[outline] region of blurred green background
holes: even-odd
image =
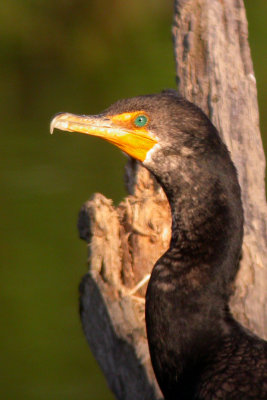
[[[171,34],[173,0],[116,0],[112,1],[102,0],[9,0],[0,3],[0,74],[1,166],[1,244],[0,317],[1,374],[0,399],[109,400],[113,398],[83,336],[78,315],[78,285],[81,277],[86,271],[87,245],[78,239],[76,228],[77,214],[82,204],[95,192],[99,191],[119,202],[124,195],[123,178],[124,158],[118,150],[99,140],[81,135],[68,135],[57,132],[53,137],[49,136],[49,120],[56,112],[97,113],[119,98],[158,91],[164,88],[175,87],[175,76]],[[262,135],[266,135],[267,120],[263,109],[266,96],[266,66],[267,0],[246,1],[252,52],[259,93]]]

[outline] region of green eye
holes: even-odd
[[[146,125],[148,121],[148,118],[144,115],[140,115],[134,120],[134,124],[138,127],[142,127]]]

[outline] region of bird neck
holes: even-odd
[[[229,288],[236,275],[240,256],[243,234],[243,214],[240,191],[235,168],[229,158],[227,163],[222,167],[210,164],[205,160],[195,164],[189,161],[183,165],[179,165],[179,169],[169,170],[166,175],[162,174],[160,182],[167,196],[171,208],[172,220],[172,232],[170,246],[166,256],[173,260],[173,274],[178,277],[181,273],[198,274],[200,279],[204,282],[204,276],[210,282],[221,286],[220,293],[228,299],[229,295]]]
[[[170,203],[172,215],[172,236],[169,250],[159,259],[153,269],[147,291],[146,300],[146,321],[148,338],[152,362],[159,381],[163,375],[167,381],[173,373],[177,378],[177,386],[186,381],[187,371],[191,372],[188,376],[188,390],[193,387],[192,370],[195,377],[198,373],[198,361],[214,347],[215,348],[230,328],[228,322],[228,302],[231,291],[231,284],[236,275],[242,241],[243,219],[240,191],[235,171],[230,165],[228,185],[219,177],[204,172],[200,175],[195,173],[184,175],[178,170],[174,175],[170,174],[160,182]],[[165,377],[164,373],[165,369],[170,371]]]
[[[168,197],[171,209],[172,219],[172,231],[170,248],[169,252],[174,255],[177,260],[182,259],[184,264],[193,264],[196,266],[203,263],[211,263],[214,259],[223,254],[226,256],[225,251],[226,244],[229,240],[230,226],[230,215],[224,200],[224,196],[222,190],[217,183],[207,183],[204,191],[197,181],[194,186],[190,187],[173,187],[168,193]]]

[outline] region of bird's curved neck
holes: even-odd
[[[233,177],[233,183],[228,185],[233,193],[229,196],[228,187],[216,177],[204,180],[203,176],[192,175],[187,183],[177,172],[176,177],[171,177],[172,185],[162,185],[167,195],[172,210],[172,236],[169,250],[159,259],[154,267],[148,287],[146,299],[146,322],[152,361],[155,371],[160,371],[158,378],[163,376],[166,382],[172,374],[177,374],[177,386],[186,381],[186,371],[194,371],[197,376],[199,354],[206,354],[208,349],[217,345],[228,328],[227,318],[228,310],[227,302],[229,298],[232,282],[237,272],[239,255],[242,241],[242,226],[243,222],[239,188],[235,174]],[[190,379],[187,385],[190,391]],[[165,369],[169,369],[165,376]]]
[[[178,168],[168,171],[167,175],[163,174],[160,183],[166,194],[171,208],[172,220],[172,233],[170,247],[166,255],[181,265],[173,270],[179,275],[183,264],[189,273],[191,268],[198,269],[203,277],[209,268],[212,273],[211,278],[221,280],[230,283],[235,277],[242,244],[243,230],[243,214],[241,201],[240,190],[235,169],[229,157],[228,162],[222,169],[210,163],[205,160],[198,164],[188,161]]]

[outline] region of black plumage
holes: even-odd
[[[159,384],[166,400],[199,399],[267,399],[267,343],[244,328],[232,317],[228,305],[232,284],[238,270],[243,234],[243,215],[240,190],[236,171],[229,154],[216,129],[200,109],[170,92],[164,92],[158,95],[143,96],[117,102],[106,111],[107,116],[143,109],[149,117],[149,131],[154,133],[158,139],[158,143],[143,163],[152,173],[163,188],[170,203],[172,214],[172,236],[169,250],[158,260],[153,269],[146,296],[146,320],[148,340],[153,367]]]
[[[172,217],[172,234],[169,250],[158,260],[153,269],[146,293],[146,318],[147,334],[152,363],[158,382],[166,400],[213,400],[220,399],[235,400],[267,400],[267,343],[240,325],[232,316],[228,306],[234,280],[238,271],[243,237],[243,214],[240,189],[235,168],[229,154],[216,129],[200,109],[169,90],[156,95],[147,95],[119,101],[98,116],[75,116],[71,114],[61,114],[55,117],[51,124],[51,132],[55,128],[72,131],[77,131],[103,137],[138,159],[154,175],[166,194],[171,207]]]

